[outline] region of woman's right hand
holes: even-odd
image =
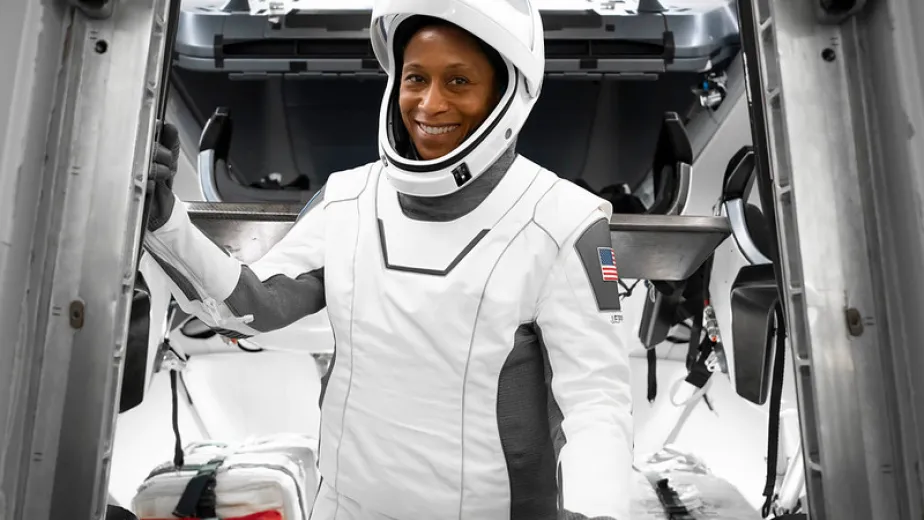
[[[154,145],[152,166],[149,175],[149,189],[153,189],[151,204],[147,227],[149,231],[155,231],[165,224],[169,218],[173,209],[174,197],[172,190],[173,180],[177,172],[180,145],[178,132],[175,126],[169,123],[159,123],[160,128],[158,141]]]

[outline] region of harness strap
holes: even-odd
[[[771,386],[768,435],[767,472],[763,495],[766,499],[761,510],[765,518],[769,516],[773,501],[776,497],[775,491],[777,476],[777,466],[779,442],[779,431],[781,400],[785,362],[786,332],[782,306],[778,303],[775,309],[776,319],[775,338],[775,354]],[[768,331],[768,343],[773,340],[773,331]]]
[[[197,474],[190,479],[173,513],[178,518],[201,518],[206,519],[217,518],[215,490],[217,471],[224,461],[224,456],[219,456],[199,468]]]

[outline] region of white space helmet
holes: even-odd
[[[380,154],[388,179],[397,191],[410,195],[432,197],[447,195],[457,191],[479,176],[500,157],[520,131],[541,91],[545,65],[543,28],[538,10],[531,0],[375,0],[372,13],[371,38],[376,57],[389,78],[381,107],[378,138]],[[396,131],[404,131],[396,103],[402,58],[395,37],[401,24],[417,15],[442,19],[467,30],[495,50],[507,65],[508,83],[498,104],[484,122],[451,153],[433,160],[416,160],[405,157],[396,149]]]

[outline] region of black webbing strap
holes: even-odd
[[[703,316],[705,309],[705,305],[697,305],[692,309],[693,315],[687,353],[685,361],[685,366],[688,371],[693,370],[698,356],[700,346],[703,328]]]
[[[776,318],[775,339],[775,354],[771,386],[768,434],[767,471],[763,495],[765,499],[762,509],[764,519],[769,516],[775,494],[779,441],[779,431],[781,400],[785,364],[786,332],[782,306],[778,303],[775,309]],[[772,336],[768,338],[768,343],[773,340]]]
[[[693,317],[686,361],[686,368],[692,371],[699,358],[704,346],[700,339],[704,328],[705,311],[711,299],[710,287],[714,256],[714,252],[704,262],[691,279],[695,279],[697,285],[692,288],[694,292],[689,296],[690,302],[688,306],[689,312]]]
[[[657,374],[656,370],[657,364],[657,353],[655,348],[647,349],[647,366],[648,370],[647,377],[647,398],[649,403],[653,403],[657,395]]]
[[[688,371],[697,370],[696,364],[702,360],[703,366],[699,368],[705,370],[705,362],[713,346],[709,345],[709,350],[704,357],[702,353],[705,346],[701,339],[704,326],[704,314],[710,300],[709,286],[711,278],[714,254],[708,257],[703,263],[687,280],[683,291],[684,301],[677,310],[677,314],[674,318],[674,324],[684,323],[685,319],[692,318],[692,321],[685,364]],[[647,399],[652,404],[656,398],[658,389],[657,382],[657,356],[656,347],[647,350]],[[652,282],[654,290],[664,292],[665,283]],[[704,377],[708,379],[710,373]]]
[[[697,349],[698,354],[693,364],[689,369],[688,374],[685,381],[699,389],[704,387],[712,375],[707,362],[710,356],[714,352],[715,344],[707,336],[699,345]]]
[[[199,468],[197,474],[190,479],[173,513],[178,518],[217,518],[215,491],[217,471],[224,461],[224,457],[217,457]]]
[[[178,375],[175,370],[170,370],[170,378],[172,409],[172,427],[175,439],[174,456],[173,463],[176,468],[180,468],[184,466],[184,453],[179,428],[178,412],[179,408],[178,401],[178,392],[177,381]]]

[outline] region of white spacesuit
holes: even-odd
[[[632,428],[628,348],[622,343],[620,300],[608,224],[610,205],[513,152],[515,140],[540,92],[544,71],[543,30],[538,12],[529,0],[376,0],[371,32],[376,55],[390,79],[382,104],[379,144],[381,161],[334,174],[288,233],[264,258],[247,267],[229,256],[192,225],[180,200],[165,200],[145,239],[145,247],[171,278],[179,305],[229,337],[245,337],[280,328],[326,306],[336,342],[335,357],[324,383],[319,460],[322,480],[312,520],[575,519],[593,518],[629,520]],[[416,14],[448,20],[480,38],[504,57],[508,81],[501,98],[487,120],[452,153],[432,161],[418,160],[401,151],[394,104],[399,70],[395,29]]]

